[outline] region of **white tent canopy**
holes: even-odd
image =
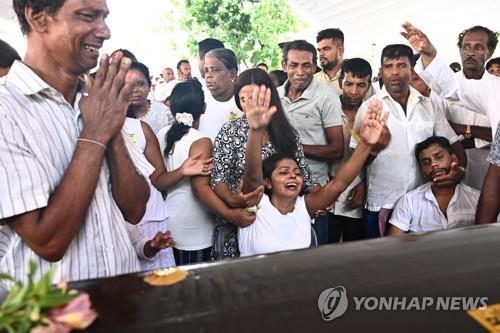
[[[500,1],[492,0],[442,0],[438,1],[430,0],[411,1],[397,0],[331,0],[327,1],[315,0],[289,0],[296,10],[301,12],[309,26],[298,37],[314,42],[317,31],[327,28],[340,28],[345,34],[345,58],[360,56],[372,61],[373,65],[378,66],[381,49],[387,44],[400,43],[405,43],[404,38],[399,35],[401,22],[408,21],[420,28],[429,36],[442,56],[449,62],[460,60],[456,44],[460,32],[475,25],[483,25],[495,31],[500,31]],[[500,54],[500,46],[495,54]]]
[[[315,44],[316,33],[322,29],[336,27],[341,29],[345,35],[345,58],[360,56],[370,61],[374,67],[378,67],[380,51],[386,44],[406,42],[399,34],[401,22],[410,21],[429,35],[442,55],[449,62],[460,60],[456,45],[459,32],[474,25],[483,25],[495,31],[500,31],[500,1],[496,0],[405,0],[289,0],[296,13],[302,16],[306,22],[295,35],[296,38],[306,39]],[[122,47],[134,49],[154,68],[158,69],[179,59],[182,52],[171,52],[171,46],[163,41],[163,35],[152,28],[169,6],[169,0],[143,0],[139,9],[137,2],[132,0],[108,0],[112,14],[109,21],[113,34],[113,39],[106,43],[104,51],[108,52],[112,49]],[[22,56],[25,47],[12,6],[12,0],[0,0],[0,38],[5,40],[15,47]],[[183,45],[183,40],[179,40],[177,45]],[[183,39],[183,35],[178,33],[179,39]],[[136,24],[130,24],[135,19]],[[498,50],[495,55],[500,55]]]

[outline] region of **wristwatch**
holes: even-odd
[[[472,138],[471,128],[470,125],[467,125],[466,127],[466,131],[464,135],[465,138],[468,139]]]

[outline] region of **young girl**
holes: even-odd
[[[174,254],[177,264],[181,265],[202,262],[210,259],[210,254],[214,224],[214,218],[210,211],[232,223],[242,223],[249,224],[254,221],[255,215],[242,208],[230,208],[219,198],[211,188],[209,183],[210,177],[204,176],[186,177],[170,189],[166,202],[170,215],[170,229],[175,242]],[[174,170],[184,163],[189,158],[201,154],[201,158],[209,159],[212,154],[212,144],[210,139],[198,130],[201,115],[205,110],[204,95],[200,84],[196,81],[189,81],[176,84],[170,96],[172,111],[175,116],[176,121],[169,130],[164,129],[157,133],[168,171]]]
[[[196,198],[192,189],[192,181],[197,177],[186,177],[170,189],[169,194],[166,200],[171,219],[169,224],[172,235],[175,240],[174,255],[177,264],[183,265],[202,262],[210,260],[210,252],[213,229],[213,217],[208,209]],[[162,151],[168,172],[174,170],[185,162],[189,157],[199,153],[210,156],[212,147],[210,139],[198,130],[200,117],[205,110],[204,93],[199,82],[195,80],[178,83],[174,88],[170,96],[171,109],[176,120],[165,135],[161,130],[158,138],[163,147]]]
[[[337,172],[336,177],[319,190],[302,196],[303,175],[294,158],[284,155],[275,155],[262,162],[261,148],[265,140],[265,131],[273,115],[277,110],[275,106],[269,107],[271,94],[270,89],[264,86],[248,85],[240,90],[240,102],[246,115],[250,127],[246,149],[245,164],[245,172],[243,178],[243,192],[251,191],[264,183],[266,191],[257,208],[256,215],[256,220],[251,226],[239,229],[238,237],[241,256],[246,256],[309,247],[311,239],[311,219],[318,210],[323,210],[333,202],[347,187],[361,169],[371,150],[371,146],[376,143],[382,133],[388,114],[383,115],[381,103],[377,100],[371,104],[359,134],[361,141],[349,160]]]

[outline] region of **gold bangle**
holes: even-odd
[[[77,141],[81,141],[95,144],[101,146],[105,151],[107,148],[108,147],[104,144],[100,142],[94,140],[82,138],[78,138]]]

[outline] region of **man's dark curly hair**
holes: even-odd
[[[16,13],[20,26],[22,33],[26,35],[30,30],[28,22],[25,16],[25,8],[29,7],[33,8],[34,12],[37,13],[45,10],[48,14],[52,15],[56,14],[66,0],[13,0],[13,7]]]
[[[457,45],[460,49],[462,46],[463,39],[466,34],[470,32],[483,32],[487,34],[488,36],[488,40],[487,45],[488,49],[490,52],[490,54],[493,54],[495,50],[498,43],[498,38],[499,34],[498,32],[494,32],[491,30],[483,26],[475,26],[473,27],[465,30],[460,33],[458,37],[458,41]]]

